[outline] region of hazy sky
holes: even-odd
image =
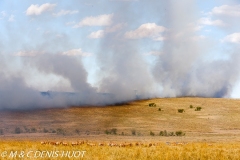
[[[5,82],[16,78],[20,78],[25,87],[41,91],[84,91],[89,90],[98,92],[127,92],[124,88],[135,85],[129,92],[133,93],[135,89],[140,91],[140,87],[151,90],[152,95],[161,96],[196,95],[236,97],[240,98],[240,76],[238,72],[240,36],[240,2],[236,0],[220,0],[216,1],[198,0],[169,1],[159,0],[100,0],[96,1],[90,0],[23,0],[19,1],[13,0],[0,0],[0,72],[2,76],[0,80],[1,86],[6,86]],[[114,88],[120,83],[119,88]]]

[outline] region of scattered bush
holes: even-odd
[[[131,131],[132,135],[136,136],[134,135],[136,135],[136,130],[134,129],[132,130]]]
[[[175,136],[174,132],[170,132],[169,131],[168,136]]]
[[[178,109],[178,113],[182,113],[186,111],[183,109]]]
[[[48,133],[48,131],[45,127],[43,130],[44,133]]]
[[[107,130],[103,131],[106,133],[104,134],[111,134],[111,132]]]
[[[112,134],[116,135],[117,133],[117,129],[116,128],[112,128],[111,131]]]
[[[85,134],[89,135],[90,133],[91,132],[87,130],[85,133]]]
[[[15,134],[20,134],[21,133],[21,129],[18,127],[16,127],[14,131]]]
[[[190,105],[190,108],[193,108],[193,105]]]
[[[198,107],[194,110],[197,111],[199,111],[203,108],[199,107]]]
[[[31,133],[36,133],[37,132],[36,128],[31,128]]]
[[[75,133],[80,134],[80,132],[77,128],[75,131]]]
[[[25,126],[24,125],[24,129],[26,133],[30,133],[30,129]]]
[[[176,136],[184,136],[186,134],[184,132],[180,130],[181,131],[177,131],[175,132]]]
[[[160,131],[159,135],[162,136],[168,136],[168,134],[166,130],[162,131]]]
[[[105,130],[105,134],[112,134],[116,135],[117,133],[117,129],[115,128],[110,129],[112,130]]]
[[[0,135],[3,135],[3,129],[0,129]]]
[[[154,103],[149,103],[149,107],[156,107],[156,104]]]
[[[150,135],[153,136],[155,136],[154,132],[150,131]]]
[[[57,133],[56,130],[52,130],[51,132],[53,133]]]
[[[158,111],[162,111],[161,107],[160,109],[159,107]]]
[[[171,132],[167,132],[165,129],[164,131],[160,131],[159,136],[184,136],[185,134],[185,133],[181,131]]]
[[[65,131],[61,128],[57,128],[56,133],[59,135],[65,135]]]

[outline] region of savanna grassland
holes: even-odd
[[[50,159],[70,159],[103,160],[126,160],[162,160],[160,159],[169,160],[187,160],[198,159],[207,160],[211,159],[216,160],[226,160],[224,159],[239,160],[240,158],[240,143],[211,143],[213,144],[205,143],[191,143],[180,145],[169,145],[164,143],[160,143],[156,146],[149,147],[146,143],[142,146],[136,146],[136,145],[125,147],[121,147],[117,146],[113,147],[108,146],[107,144],[103,146],[89,146],[86,144],[75,146],[52,145],[48,144],[46,145],[42,145],[35,141],[1,141],[1,152],[0,159]]]
[[[165,98],[135,101],[119,105],[100,107],[76,107],[21,111],[0,111],[0,151],[8,154],[12,151],[24,151],[25,154],[29,151],[51,151],[86,151],[82,159],[240,159],[240,100],[211,98],[186,98]],[[41,144],[41,141],[48,142],[64,142],[68,145]],[[71,142],[86,141],[81,145],[72,146]],[[129,144],[133,145],[119,147],[120,144]],[[70,159],[67,157],[59,157],[54,159]],[[118,146],[108,146],[108,143],[113,143]],[[55,157],[47,158],[36,157],[43,159],[51,159]],[[3,159],[14,159],[10,156]],[[88,142],[97,146],[87,145]],[[139,142],[143,145],[134,145]],[[99,143],[105,144],[99,147]],[[15,159],[21,159],[21,157],[16,157]],[[4,158],[0,154],[0,159]]]

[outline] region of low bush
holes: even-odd
[[[65,135],[65,131],[61,128],[57,128],[56,133],[59,135]]]
[[[186,134],[184,132],[180,130],[181,131],[177,131],[175,132],[176,136],[184,136]]]
[[[134,129],[132,130],[131,131],[132,135],[136,136],[134,135],[136,135],[136,130]]]
[[[80,133],[79,129],[76,129],[75,132],[76,134],[80,134]]]
[[[48,133],[48,131],[45,127],[43,130],[44,133]]]
[[[169,131],[168,136],[175,136],[174,132],[170,132]]]
[[[117,129],[116,128],[112,128],[111,131],[112,134],[116,135],[117,133]]]
[[[150,130],[150,135],[153,136],[155,136],[155,133],[151,131]]]
[[[115,128],[110,129],[112,130],[106,130],[104,131],[106,135],[107,134],[111,134],[116,135],[117,133],[117,129]]]
[[[159,135],[162,136],[168,136],[168,134],[166,130],[162,131],[160,131]]]
[[[194,110],[197,111],[201,111],[202,108],[200,107],[198,107]]]
[[[36,133],[37,131],[37,129],[35,128],[31,128],[31,133]]]
[[[183,109],[178,109],[178,113],[182,113],[186,111]]]
[[[149,107],[156,107],[156,104],[154,103],[149,103]]]
[[[14,131],[15,134],[20,134],[22,132],[20,128],[18,127],[16,127]]]
[[[107,130],[103,131],[106,133],[104,134],[111,134],[111,132]]]

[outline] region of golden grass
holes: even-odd
[[[43,160],[52,159],[74,159],[97,160],[121,160],[125,159],[152,160],[159,160],[163,159],[170,160],[190,160],[194,159],[207,160],[224,160],[228,159],[235,160],[240,160],[240,143],[191,143],[180,145],[172,146],[174,145],[168,145],[164,143],[160,143],[156,146],[148,147],[148,145],[143,146],[121,147],[97,146],[92,147],[85,144],[78,146],[66,146],[58,145],[60,146],[46,145],[41,145],[40,142],[28,141],[0,141],[0,159],[43,159]],[[68,150],[69,151],[86,151],[83,155],[83,157],[77,155],[77,158],[68,158],[67,155],[61,155],[63,150],[66,154]],[[36,151],[41,153],[44,151],[59,151],[59,155],[54,157],[43,154],[41,158],[40,154],[36,154],[36,158],[34,157],[34,153],[36,153]],[[16,157],[11,155],[10,156],[11,152],[17,152]],[[22,158],[19,154],[24,150],[24,155]],[[2,157],[5,155],[2,153],[6,153],[6,157]],[[31,153],[28,155],[31,157],[27,157],[27,153]],[[68,155],[71,156],[71,154]]]
[[[48,109],[44,110],[11,112],[4,111],[0,112],[0,128],[4,132],[0,137],[0,159],[32,159],[25,157],[24,158],[18,157],[14,158],[8,157],[3,158],[5,151],[9,154],[12,151],[24,151],[25,154],[31,151],[87,151],[82,159],[90,160],[95,159],[103,160],[108,159],[120,160],[125,159],[153,160],[160,159],[180,160],[195,159],[240,159],[240,100],[211,98],[186,98],[163,98],[137,101],[131,102],[127,105],[117,106],[95,107],[87,107],[83,108],[75,107],[60,109]],[[65,146],[41,145],[39,141],[65,141],[69,142],[79,140],[88,140],[94,143],[102,142],[106,143],[112,141],[118,143],[140,142],[147,145],[121,148],[123,147],[93,146],[91,147],[85,144],[80,146]],[[159,136],[159,132],[164,130],[170,132],[174,132],[180,130],[187,134],[184,136]],[[44,128],[48,130],[60,128],[65,131],[65,135],[53,133],[43,133]],[[117,135],[105,135],[104,130],[117,129]],[[35,128],[38,133],[26,133],[23,128]],[[187,144],[174,146],[165,143],[181,142],[179,143],[188,142]],[[53,157],[49,158],[45,157],[40,159],[74,159],[65,157]],[[19,134],[14,134],[15,127],[20,127],[23,131]],[[146,144],[158,142],[159,145],[150,147]],[[149,107],[148,103],[155,103],[157,107]],[[200,112],[193,110],[198,106],[202,108]],[[178,109],[185,109],[184,113],[178,113]],[[149,136],[150,131],[154,132],[156,136]],[[132,135],[131,130],[135,130],[136,135]],[[79,129],[79,135],[74,131]],[[189,108],[191,104],[195,108]],[[161,107],[161,111],[157,110]],[[123,131],[124,135],[120,135]]]
[[[60,109],[59,108],[53,109],[13,112],[0,112],[0,127],[3,131],[5,135],[0,135],[0,139],[13,138],[22,138],[43,139],[56,137],[59,138],[73,138],[83,137],[86,139],[94,138],[106,140],[110,138],[115,139],[126,139],[133,140],[138,139],[145,140],[150,140],[155,139],[163,141],[186,141],[232,141],[230,142],[240,141],[240,100],[217,98],[196,98],[187,97],[183,98],[162,98],[130,102],[128,105],[99,107],[75,107]],[[172,137],[171,138],[157,136],[151,137],[149,134],[151,130],[157,135],[164,130],[174,132],[180,130],[185,132],[187,136],[181,137]],[[110,130],[115,127],[117,130],[117,137],[109,136],[105,134],[105,130]],[[56,133],[49,133],[52,130],[56,130],[59,128],[65,131],[65,135],[56,135]],[[38,133],[26,133],[25,128],[35,128]],[[19,126],[22,130],[22,134],[14,134],[14,129]],[[157,107],[149,107],[148,103],[155,103]],[[202,107],[201,111],[195,111],[194,109],[199,106]],[[136,136],[132,136],[131,130],[136,130]],[[185,109],[184,113],[178,113],[178,109]],[[48,133],[43,132],[44,128],[48,130]],[[189,108],[191,104],[195,108]],[[157,111],[159,107],[163,111]],[[79,132],[79,134],[76,133],[76,128]],[[124,132],[124,136],[120,135]]]

